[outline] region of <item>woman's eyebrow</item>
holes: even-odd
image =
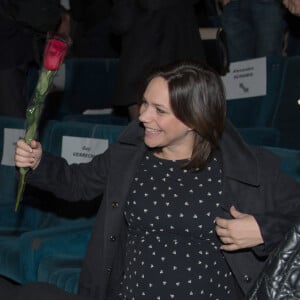
[[[162,108],[166,110],[168,110],[166,109],[168,108],[163,105],[154,103],[153,105],[157,107]]]
[[[168,106],[167,108],[166,106],[159,103],[155,103],[155,101],[151,101],[151,102],[150,104],[156,107],[157,108],[161,108],[165,110],[168,110]],[[144,95],[142,98],[142,101],[147,102],[149,104],[149,102]]]

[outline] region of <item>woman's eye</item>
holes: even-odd
[[[165,112],[165,111],[159,108],[156,109],[159,114],[164,114]]]

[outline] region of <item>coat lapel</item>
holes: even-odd
[[[225,130],[223,136],[221,140],[221,146],[224,171],[225,176],[250,185],[258,186],[260,182],[260,177],[257,158],[251,149],[244,141],[236,129],[232,126],[230,122],[227,122]]]

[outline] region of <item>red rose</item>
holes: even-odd
[[[61,64],[62,63],[67,52],[68,46],[68,41],[55,36],[50,38],[49,38],[45,47],[44,54],[43,64],[45,69],[55,71],[53,70],[58,70]]]

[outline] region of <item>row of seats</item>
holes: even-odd
[[[279,135],[276,146],[296,149],[300,149],[300,139],[296,139],[300,126],[300,87],[297,83],[297,79],[300,71],[300,56],[289,57],[275,56],[266,57],[266,95],[262,96],[243,98],[231,100],[227,100],[227,116],[237,128],[260,128],[269,131],[269,135],[280,133]]]
[[[300,107],[299,103],[300,93],[300,87],[297,83],[300,67],[300,57],[296,56],[292,57],[272,56],[266,58],[267,88],[267,93],[263,96],[236,99],[227,101],[227,113],[228,117],[236,127],[243,128],[270,128],[274,128],[279,131],[280,136],[277,146],[300,149],[300,139],[295,139],[294,137],[300,127]],[[57,119],[61,120],[65,119],[78,121],[93,122],[112,124],[124,125],[128,123],[128,117],[114,113],[91,115],[82,114],[87,110],[96,110],[111,109],[115,81],[119,63],[118,59],[84,58],[70,58],[65,61],[65,81],[63,91],[59,92],[60,97],[57,97],[57,93],[51,93],[47,99],[45,111],[47,115],[42,119]],[[32,87],[34,82],[31,75],[29,81]]]
[[[89,203],[69,203],[50,194],[27,186],[20,210],[15,214],[14,207],[16,196],[17,180],[15,167],[8,161],[14,159],[7,154],[13,155],[15,142],[21,134],[25,127],[25,120],[0,116],[0,180],[1,184],[0,193],[0,275],[7,277],[19,283],[24,283],[32,281],[40,281],[52,283],[70,292],[76,292],[81,266],[85,251],[91,232],[99,202],[99,198]],[[115,142],[118,136],[125,127],[120,125],[90,123],[74,121],[61,121],[53,120],[48,123],[41,134],[40,139],[45,150],[57,155],[76,162],[81,162],[83,157],[91,155],[73,155],[88,148],[99,154],[109,144]],[[277,135],[270,134],[263,128],[244,129],[239,130],[246,141],[252,144],[263,145],[281,157],[283,170],[300,181],[300,151],[276,147],[276,141],[269,138]],[[15,130],[21,130],[14,134],[15,141],[11,137]],[[97,143],[103,146],[97,148]]]
[[[232,121],[234,125],[240,128],[251,128],[256,127],[276,128],[280,134],[280,138],[277,146],[289,148],[300,149],[300,139],[296,138],[300,128],[300,87],[297,81],[300,73],[300,56],[288,57],[279,57],[267,57],[267,92],[265,96],[254,97],[231,100],[227,101],[228,117]]]

